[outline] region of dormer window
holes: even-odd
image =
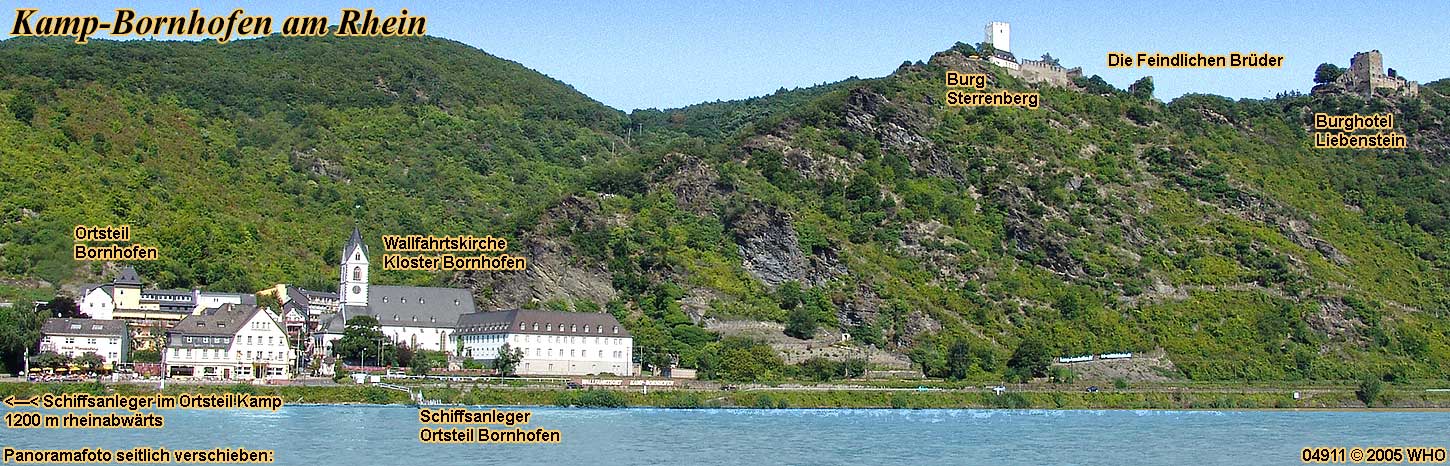
[[[521,322],[519,324],[519,330],[525,330],[525,323]]]
[[[385,303],[387,303],[389,298],[387,296],[383,296],[382,298],[382,302]]]
[[[532,330],[536,331],[539,330],[539,326],[537,322],[534,322],[532,326]]]
[[[577,331],[577,327],[575,324],[571,324],[570,327],[570,332],[575,332]]]
[[[404,297],[400,297],[400,303],[405,304],[406,304],[406,298]]]
[[[613,328],[612,329],[614,334],[618,334],[618,326],[613,326]]]
[[[454,305],[456,306],[460,305],[460,301],[456,299],[453,302]]]
[[[418,298],[418,304],[420,304],[421,305],[425,303],[423,297],[419,297],[421,298]]]
[[[548,331],[552,331],[552,324],[546,324],[546,326],[545,330]]]

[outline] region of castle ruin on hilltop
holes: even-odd
[[[1334,85],[1349,92],[1371,96],[1376,89],[1387,89],[1391,95],[1417,96],[1419,92],[1419,86],[1417,82],[1408,80],[1401,76],[1392,68],[1386,73],[1384,68],[1382,55],[1377,49],[1366,52],[1356,53],[1352,58],[1348,69],[1334,81]]]
[[[1066,88],[1074,79],[1083,75],[1080,67],[1067,69],[1052,61],[1043,60],[1017,59],[1010,50],[1010,22],[991,22],[986,25],[984,42],[991,45],[994,50],[992,55],[984,58],[990,62],[1008,70],[1010,75],[1034,83],[1046,83]]]

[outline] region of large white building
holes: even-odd
[[[168,375],[172,377],[228,380],[283,379],[292,377],[296,353],[283,326],[272,312],[254,305],[227,304],[185,317],[168,331],[163,359]]]
[[[111,283],[87,286],[80,292],[79,310],[92,318],[104,320],[115,319],[177,321],[188,315],[226,304],[256,304],[255,295],[248,293],[213,292],[198,290],[174,290],[144,289],[142,279],[133,266],[125,266]]]
[[[476,312],[471,290],[457,288],[370,285],[368,249],[356,227],[341,254],[339,290],[339,311],[335,314],[323,316],[314,337],[314,348],[332,355],[331,344],[342,336],[348,319],[362,314],[378,319],[382,333],[396,344],[424,350],[454,352],[453,333],[460,315]]]
[[[516,368],[516,373],[526,375],[583,375],[607,373],[622,376],[632,376],[632,336],[612,315],[605,313],[567,312],[527,310],[510,310],[467,314],[460,317],[456,334],[462,348],[462,356],[490,363],[497,357],[499,348],[506,344],[512,349],[519,349],[524,356]]]
[[[60,318],[51,318],[44,322],[41,329],[42,336],[40,344],[40,351],[53,351],[73,358],[88,353],[94,353],[103,358],[108,368],[113,363],[126,363],[129,356],[130,346],[129,334],[125,322],[112,320]]]

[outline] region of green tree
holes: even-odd
[[[977,54],[977,49],[969,44],[958,41],[952,46],[951,50],[956,51],[960,53],[965,56],[969,56]]]
[[[93,352],[87,352],[75,358],[73,362],[77,365],[88,370],[93,371],[99,370],[105,364],[105,359],[101,356]]]
[[[35,107],[35,100],[29,93],[22,91],[11,98],[8,107],[14,118],[28,125],[34,117]]]
[[[23,361],[27,348],[34,350],[40,338],[40,328],[45,318],[45,311],[36,312],[31,302],[17,302],[13,306],[0,308],[0,329],[0,360],[5,361],[7,367],[23,367]]]
[[[510,376],[514,375],[518,365],[524,356],[522,350],[513,348],[506,342],[504,345],[500,347],[494,361],[493,368],[498,371],[499,375],[506,376]]]
[[[334,371],[332,377],[333,383],[338,383],[348,378],[349,374],[345,367],[341,358],[334,359],[333,369]]]
[[[1346,70],[1330,63],[1321,63],[1316,69],[1314,76],[1314,82],[1318,84],[1325,84],[1333,82],[1339,78]]]
[[[71,362],[71,357],[52,351],[45,351],[31,358],[31,365],[34,367],[39,367],[56,369],[68,366]]]
[[[1373,377],[1367,377],[1362,379],[1355,393],[1357,398],[1363,402],[1369,407],[1379,400],[1383,387],[1383,383],[1379,378]]]
[[[49,315],[59,318],[90,318],[90,316],[80,311],[78,306],[74,299],[66,296],[57,296],[48,302],[43,308],[48,311]]]
[[[799,282],[792,280],[781,284],[776,293],[779,304],[782,309],[790,310],[795,308],[802,303],[804,297]]]
[[[271,293],[265,294],[259,293],[255,295],[257,306],[268,309],[270,309],[275,312],[280,316],[282,314],[281,310],[282,304],[277,296]]]
[[[428,375],[433,366],[430,358],[424,357],[414,357],[411,365],[409,371],[411,375],[420,376],[424,376]]]
[[[957,338],[951,345],[948,350],[946,360],[948,378],[960,380],[967,376],[973,363],[973,351],[969,341],[965,338]]]
[[[156,350],[136,350],[131,352],[130,361],[136,363],[156,363],[160,362],[160,353]]]
[[[1046,375],[1046,371],[1051,361],[1051,357],[1048,347],[1035,337],[1028,337],[1016,348],[1008,362],[1008,367],[1027,377],[1042,377]]]
[[[741,381],[753,381],[774,380],[780,378],[785,368],[784,362],[771,346],[759,341],[738,337],[732,337],[721,340],[718,347],[718,368],[717,377],[724,380]]]
[[[805,307],[801,306],[793,309],[789,312],[786,326],[784,332],[788,335],[796,338],[805,339],[809,339],[813,338],[818,326],[815,315]]]
[[[343,336],[333,344],[335,356],[355,361],[360,365],[364,365],[364,358],[372,359],[381,365],[388,360],[390,349],[382,332],[378,320],[372,316],[358,315],[348,319],[346,325]],[[383,353],[380,358],[379,351]]]
[[[982,42],[977,45],[977,50],[980,57],[985,59],[990,57],[994,55],[996,50],[994,46],[990,43],[986,42]]]
[[[1061,295],[1057,300],[1054,306],[1061,314],[1065,318],[1072,319],[1082,315],[1085,308],[1083,301],[1075,290],[1069,290]]]

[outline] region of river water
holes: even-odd
[[[1302,446],[1450,446],[1450,412],[1149,411],[1113,410],[1052,411],[787,409],[783,410],[711,409],[682,410],[633,409],[501,408],[534,412],[528,429],[541,427],[562,432],[560,444],[422,444],[418,439],[420,425],[417,408],[398,406],[288,406],[276,411],[162,410],[167,425],[161,429],[3,429],[1,445],[29,449],[100,448],[127,449],[142,446],[207,449],[225,447],[276,451],[276,464],[397,465],[499,464],[624,465],[680,464],[685,465],[876,465],[1041,464],[1082,465],[1157,464],[1298,464]]]

